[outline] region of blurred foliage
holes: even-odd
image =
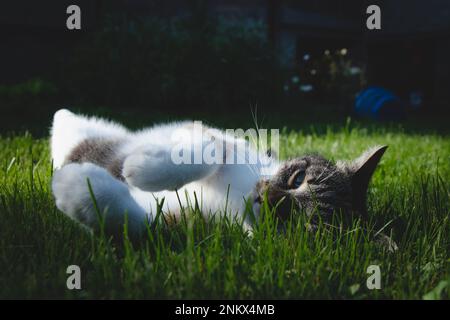
[[[342,112],[342,97],[351,104],[354,95],[357,91],[354,85],[355,76],[347,74],[352,67],[347,57],[332,54],[328,56],[315,57],[295,70],[284,70],[280,65],[273,46],[267,39],[267,26],[262,20],[234,17],[214,17],[206,13],[204,3],[200,0],[198,5],[191,5],[188,14],[167,18],[143,16],[121,13],[113,8],[99,20],[95,30],[83,34],[46,69],[46,73],[20,84],[5,86],[0,86],[0,104],[2,108],[2,127],[9,130],[17,128],[19,123],[25,128],[38,121],[48,121],[55,110],[62,107],[111,114],[115,113],[144,114],[151,110],[152,120],[163,117],[190,117],[207,119],[210,114],[214,119],[247,116],[251,118],[254,111],[263,114],[271,114],[270,118],[281,117],[286,121],[286,115],[292,112],[301,113],[303,118],[315,112],[322,118],[327,115],[331,118],[337,113],[344,115],[350,114],[350,108]],[[305,94],[298,89],[300,85],[311,84],[315,90]],[[299,76],[300,82],[291,80]],[[24,115],[31,120],[24,122]],[[313,68],[318,72],[311,76]]]
[[[336,103],[346,115],[351,113],[355,96],[367,83],[365,68],[352,61],[348,53],[348,49],[344,48],[337,50],[326,50],[320,54],[305,55],[297,68],[292,73],[291,77],[285,85],[285,91],[289,91],[290,95],[296,94],[301,96],[305,96],[324,103]]]
[[[51,82],[39,78],[29,79],[28,81],[13,85],[0,85],[0,100],[4,103],[16,103],[14,104],[28,103],[34,100],[46,100],[55,95],[58,91],[56,86]]]
[[[168,19],[116,16],[107,17],[101,28],[73,52],[57,79],[62,93],[78,103],[85,103],[115,107],[131,106],[159,109],[173,108],[178,109],[194,107],[198,110],[227,107],[237,109],[260,103],[272,104],[279,99],[282,92],[282,77],[274,56],[266,39],[264,25],[258,21],[246,20],[237,20],[182,18],[174,18]]]

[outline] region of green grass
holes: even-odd
[[[171,229],[160,222],[150,227],[148,238],[142,245],[133,247],[126,239],[121,245],[113,244],[99,236],[94,236],[58,211],[54,204],[50,188],[51,170],[47,139],[36,139],[29,135],[7,135],[0,138],[0,298],[350,298],[392,298],[397,299],[450,298],[449,224],[450,140],[446,134],[425,133],[416,134],[397,128],[366,128],[348,123],[342,127],[337,126],[326,128],[317,133],[310,127],[307,132],[283,131],[280,156],[284,158],[315,150],[332,159],[350,159],[360,154],[366,147],[385,143],[390,146],[373,178],[369,195],[369,208],[372,224],[378,228],[386,226],[384,232],[392,233],[400,249],[394,253],[390,253],[369,240],[366,234],[355,228],[337,232],[333,237],[324,229],[317,233],[305,232],[302,218],[292,222],[285,233],[278,232],[269,214],[251,237],[247,237],[237,225],[224,221],[216,222],[203,220],[195,209],[191,210],[192,219]],[[82,273],[82,290],[69,291],[66,287],[66,267],[73,264],[80,265]],[[373,264],[380,265],[382,289],[377,290],[366,289],[367,267]]]

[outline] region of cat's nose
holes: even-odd
[[[269,182],[266,180],[260,180],[256,185],[255,192],[254,190],[253,202],[256,203],[262,203],[263,199],[263,195],[264,195],[268,188]]]

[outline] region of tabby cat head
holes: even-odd
[[[369,149],[352,162],[339,162],[335,164],[318,155],[309,155],[297,158],[284,162],[274,176],[267,180],[259,181],[253,193],[253,211],[259,215],[260,205],[266,195],[270,206],[275,207],[276,216],[282,220],[286,220],[290,216],[293,206],[311,215],[318,212],[323,220],[329,219],[337,211],[348,217],[357,216],[365,217],[367,213],[366,202],[367,189],[372,175],[387,147],[383,146]]]

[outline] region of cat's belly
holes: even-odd
[[[197,183],[191,183],[176,192],[174,191],[149,192],[134,188],[130,189],[131,195],[142,208],[150,215],[154,218],[158,212],[158,207],[164,199],[162,210],[163,214],[172,215],[176,217],[180,215],[184,208],[195,208],[196,203],[205,216],[212,215],[221,215],[225,214],[230,217],[238,216],[243,214],[245,207],[245,199],[250,194],[251,190],[241,191],[243,190],[233,190],[231,187],[228,193],[227,190],[214,190],[208,189],[204,186]]]

